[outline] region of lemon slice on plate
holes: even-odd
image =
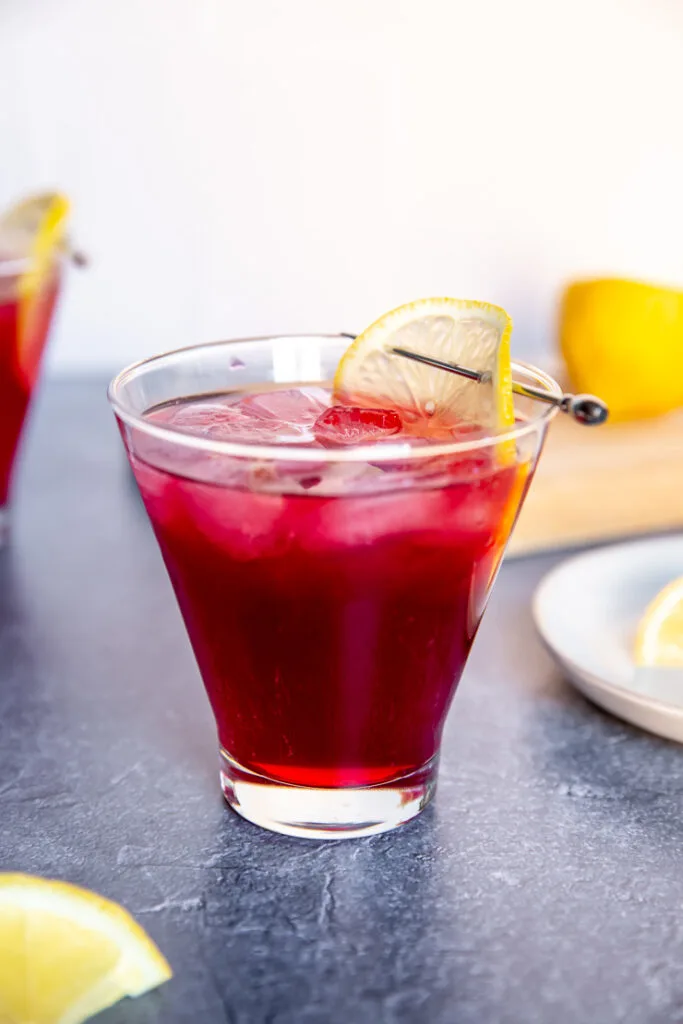
[[[510,353],[511,319],[502,308],[482,302],[449,298],[422,299],[402,306],[380,318],[355,339],[340,360],[334,380],[335,395],[342,402],[374,407],[398,408],[407,424],[419,424],[421,433],[428,423],[431,430],[442,430],[466,423],[473,423],[490,430],[500,430],[514,425]],[[409,360],[391,352],[396,346],[435,358],[458,363],[489,374],[488,382],[481,383]]]
[[[683,576],[668,585],[657,595],[648,607],[638,627],[634,652],[636,662],[639,666],[656,667],[683,668]]]
[[[126,996],[138,996],[170,978],[172,973],[168,963],[145,932],[124,909],[96,894],[69,884],[21,874],[0,874],[0,1020],[5,1024],[78,1024]]]
[[[67,230],[70,207],[68,199],[60,193],[47,192],[25,199],[9,209],[0,219],[0,256],[11,261],[16,260],[19,268],[17,287],[19,306],[19,319],[17,349],[18,363],[29,387],[35,382],[56,296],[57,262],[67,246]]]

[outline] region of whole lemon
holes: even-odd
[[[611,421],[657,416],[683,406],[683,291],[625,279],[594,279],[574,282],[567,287],[562,298],[559,323],[560,345],[574,391],[595,393],[608,403]]]

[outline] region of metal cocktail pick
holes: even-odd
[[[599,398],[586,394],[573,395],[568,393],[558,397],[538,388],[513,381],[512,390],[517,394],[555,406],[561,411],[570,415],[574,420],[583,425],[600,425],[607,420],[609,413],[607,405]],[[433,358],[404,348],[394,347],[389,350],[394,354],[427,365],[482,383],[488,383],[491,379],[490,373]]]

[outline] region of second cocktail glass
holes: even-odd
[[[130,367],[113,380],[109,394],[138,484],[179,603],[217,723],[223,793],[241,815],[274,831],[317,838],[339,838],[384,831],[415,817],[434,794],[443,725],[511,531],[529,485],[553,410],[523,398],[516,400],[516,424],[505,432],[423,444],[399,435],[378,443],[325,447],[316,442],[315,424],[329,403],[329,381],[349,340],[336,335],[224,342],[173,352]],[[516,362],[512,371],[520,382],[560,395],[559,386],[539,370]]]
[[[18,259],[0,254],[0,545],[8,532],[9,516],[8,506],[13,470],[25,419],[39,371],[41,359],[49,332],[60,288],[63,263],[62,254],[57,254],[53,264],[38,292],[28,299],[22,293],[22,280],[29,262],[27,258]]]

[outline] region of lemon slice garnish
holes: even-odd
[[[434,298],[416,301],[400,307],[380,318],[355,339],[340,360],[334,380],[335,393],[339,401],[398,409],[406,422],[422,429],[447,429],[467,422],[492,430],[510,428],[514,422],[510,353],[511,319],[502,308],[482,302],[449,298]],[[397,356],[390,350],[400,347],[435,358],[458,363],[488,374],[487,383],[480,383]]]
[[[145,932],[123,908],[96,894],[69,884],[20,874],[0,874],[0,1021],[16,1024],[77,1024],[127,996],[138,996],[170,978],[172,973],[168,963]]]
[[[636,663],[640,666],[677,667],[683,669],[683,576],[668,585],[656,596],[646,610],[638,628],[634,651]]]
[[[67,245],[67,229],[70,206],[68,199],[60,193],[43,193],[21,201],[0,217],[0,252],[6,258],[17,261],[19,268],[17,291],[19,306],[17,351],[18,363],[30,387],[34,383],[49,325],[54,294],[50,295],[49,284],[57,269],[57,262]]]

